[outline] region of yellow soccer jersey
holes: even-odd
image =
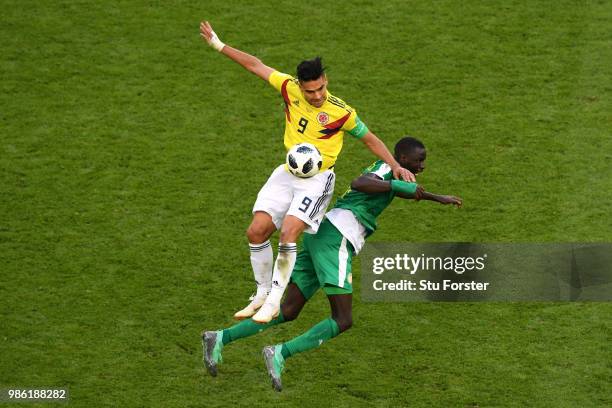
[[[321,107],[317,108],[309,104],[303,96],[298,84],[298,80],[289,75],[275,71],[269,77],[270,84],[281,93],[285,104],[286,122],[284,136],[284,143],[287,150],[297,143],[307,142],[317,146],[323,157],[322,171],[333,166],[342,148],[344,132],[347,132],[357,138],[363,137],[369,130],[358,117],[356,111],[340,99],[327,92],[327,99]]]

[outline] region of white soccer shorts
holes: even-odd
[[[286,215],[292,215],[304,221],[309,227],[304,231],[315,235],[333,195],[335,180],[335,173],[329,169],[309,178],[301,178],[294,176],[287,171],[283,163],[275,169],[259,192],[253,208],[253,213],[260,211],[267,212],[271,217],[276,227],[279,231]]]

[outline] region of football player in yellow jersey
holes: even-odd
[[[271,85],[279,91],[284,99],[286,119],[284,138],[285,149],[290,149],[293,145],[304,142],[309,142],[316,146],[323,156],[322,172],[333,166],[343,145],[343,132],[347,132],[357,138],[364,136],[367,132],[367,128],[357,115],[355,111],[342,100],[332,95],[328,91],[324,101],[316,101],[321,106],[313,106],[302,93],[299,80],[295,79],[289,75],[275,71],[270,74],[268,80]],[[302,62],[298,67],[298,76],[305,77],[313,77],[319,75],[323,70],[320,57],[313,60]]]
[[[253,218],[247,232],[257,291],[247,306],[233,316],[238,319],[252,318],[258,323],[267,323],[278,315],[282,295],[287,285],[296,260],[296,242],[303,232],[316,233],[332,196],[335,179],[333,167],[342,147],[344,132],[363,142],[372,153],[389,165],[395,178],[407,181],[415,181],[414,175],[399,164],[381,140],[369,130],[359,118],[355,110],[327,91],[328,81],[319,57],[301,62],[297,68],[297,79],[267,66],[255,57],[225,44],[221,41],[208,22],[201,22],[200,34],[209,45],[257,76],[268,82],[281,93],[285,104],[286,122],[284,136],[284,144],[287,149],[298,143],[307,142],[314,144],[320,151],[323,157],[322,169],[316,176],[304,179],[291,175],[282,164],[275,169],[259,193],[253,209]],[[268,237],[280,228],[279,251],[276,261],[273,266],[273,254]]]

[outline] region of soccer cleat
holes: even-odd
[[[239,311],[234,314],[234,319],[238,320],[242,320],[250,317],[254,315],[261,306],[265,303],[266,297],[254,297],[250,298],[251,302],[243,309]]]
[[[204,363],[211,376],[217,376],[217,364],[223,362],[221,352],[223,348],[222,336],[222,331],[205,331],[202,335],[203,352],[204,358]]]
[[[252,316],[252,320],[258,323],[267,323],[278,316],[280,310],[280,306],[270,303],[264,303],[261,307],[257,313]]]
[[[285,359],[282,355],[281,351],[282,345],[277,345],[273,346],[268,346],[264,347],[262,352],[268,373],[272,381],[272,385],[275,390],[279,392],[283,390],[282,389],[281,374],[284,368]]]

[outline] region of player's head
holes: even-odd
[[[420,173],[425,169],[426,151],[424,144],[416,138],[410,137],[404,137],[395,144],[394,155],[399,164],[403,167],[409,170],[414,174]]]
[[[327,97],[327,80],[322,63],[322,57],[317,57],[313,59],[302,61],[297,67],[297,75],[301,92],[308,103],[318,108],[322,106],[325,102]]]

